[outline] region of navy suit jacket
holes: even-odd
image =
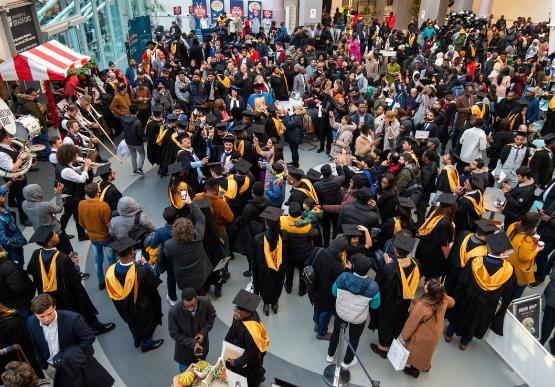
[[[95,340],[95,335],[84,319],[80,314],[69,311],[61,310],[57,310],[58,333],[58,337],[60,352],[71,346],[77,346],[90,355],[93,356],[93,349],[92,345]],[[28,319],[27,323],[40,366],[45,370],[48,366],[47,361],[50,356],[48,346],[44,336],[43,330],[37,317],[33,315]]]

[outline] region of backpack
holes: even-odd
[[[314,256],[311,263],[303,268],[301,276],[302,276],[302,280],[305,284],[308,291],[313,290],[316,286],[318,278],[317,277],[317,273],[314,268],[314,264],[319,253],[325,249],[321,248],[315,248],[313,252]]]
[[[415,204],[419,202],[423,194],[423,187],[419,175],[417,175],[411,170],[412,179],[410,185],[402,191],[399,195],[403,197],[410,198]]]
[[[129,237],[141,243],[141,246],[146,237],[150,232],[150,230],[141,224],[140,221],[141,212],[139,212],[135,215],[134,222],[134,223],[132,227],[129,231],[128,233]]]

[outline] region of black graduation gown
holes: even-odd
[[[158,173],[161,175],[166,175],[167,173],[168,166],[174,162],[175,162],[177,153],[177,145],[172,141],[172,136],[175,132],[175,129],[170,127],[165,134],[165,135],[159,148],[159,154],[160,156],[158,161],[159,167]]]
[[[81,282],[81,277],[72,260],[65,253],[59,253],[57,260],[57,291],[48,293],[56,300],[57,308],[61,310],[69,310],[81,314],[87,322],[95,319],[98,312],[89,297]],[[27,268],[27,272],[32,276],[34,285],[37,290],[38,294],[43,293],[43,288],[41,271],[39,257],[39,252],[43,249],[36,249],[33,253]],[[52,261],[44,262],[45,269],[48,273]]]
[[[457,208],[454,219],[456,233],[463,231],[469,231],[474,232],[476,229],[475,221],[481,219],[482,216],[476,212],[475,208],[471,201],[463,196],[458,198],[457,203]],[[470,195],[478,202],[479,198],[477,191],[476,193]]]
[[[371,317],[369,325],[369,329],[378,331],[380,346],[389,347],[394,339],[398,337],[409,315],[409,310],[412,300],[403,298],[402,282],[400,274],[400,267],[397,261],[394,261],[385,265],[382,270],[378,272],[375,278],[380,290],[381,303],[378,309],[370,309],[370,313]],[[412,263],[404,269],[406,277],[410,276],[416,265]]]
[[[121,192],[111,183],[106,181],[101,181],[99,186],[101,193],[108,185],[109,187],[104,196],[104,201],[108,204],[112,212],[117,210],[117,205],[119,200],[122,196]]]
[[[231,366],[228,362],[226,366],[228,369],[247,378],[248,383],[248,387],[257,387],[260,383],[260,377],[262,369],[264,353],[261,352],[254,341],[250,333],[245,326],[242,321],[238,321],[234,319],[225,338],[225,341],[238,346],[244,349],[244,354],[235,360],[235,366]],[[256,313],[245,320],[261,321]]]
[[[250,180],[247,190],[242,193],[238,193],[245,181],[245,175],[238,175],[234,174],[233,178],[237,183],[237,192],[236,196],[233,200],[229,200],[228,203],[234,215],[234,218],[238,218],[242,214],[244,209],[248,202],[251,197],[251,188],[255,181],[254,177],[249,171],[248,176]]]
[[[285,238],[282,237],[282,262],[278,270],[276,271],[268,267],[264,253],[264,237],[265,235],[272,247],[276,245],[279,234],[279,230],[266,229],[263,233],[258,234],[255,238],[255,252],[253,266],[253,278],[254,292],[262,297],[264,304],[277,304],[282,291],[285,280],[285,269],[286,245]]]
[[[467,263],[460,276],[457,282],[453,296],[456,302],[454,307],[447,311],[447,317],[449,321],[453,326],[456,334],[463,338],[470,339],[474,337],[481,339],[490,327],[494,333],[503,336],[503,322],[506,311],[511,301],[517,283],[514,271],[511,277],[500,287],[493,291],[486,291],[480,288],[476,281],[472,268],[472,261],[477,258],[474,258]],[[491,276],[501,267],[500,264],[495,264],[488,262],[484,257],[484,264]],[[501,299],[501,305],[498,304]]]
[[[196,193],[203,192],[203,186],[199,181],[199,177],[197,169],[191,167],[188,171],[187,179],[187,183],[190,188]],[[182,162],[185,166],[190,166],[191,163],[195,161],[192,153],[186,150],[180,150],[177,155],[177,161]],[[197,156],[199,159],[200,161],[200,156]]]
[[[444,168],[437,177],[436,182],[436,190],[441,192],[448,193],[453,193],[453,192],[450,187],[449,182],[449,181],[446,169]]]
[[[157,288],[161,282],[150,270],[140,265],[136,265],[136,273],[139,284],[139,289],[136,303],[134,303],[133,289],[126,299],[119,301],[112,300],[120,316],[128,325],[131,332],[136,339],[147,339],[152,337],[157,325],[162,325],[162,315],[161,300]],[[125,283],[125,274],[118,273],[116,265],[115,275],[122,285]]]
[[[464,267],[461,267],[460,260],[460,249],[464,239],[472,232],[468,231],[464,231],[457,233],[448,258],[449,263],[448,264],[447,272],[444,283],[447,295],[453,295],[460,275]],[[467,252],[481,245],[485,245],[485,242],[481,241],[477,242],[477,237],[470,237],[466,249]]]
[[[445,273],[447,263],[441,246],[445,246],[452,242],[454,235],[449,221],[443,218],[438,223],[432,232],[428,235],[419,237],[420,241],[419,241],[415,255],[421,266],[421,276],[428,278],[432,278],[446,274]]]
[[[225,256],[221,239],[219,235],[215,219],[210,208],[203,208],[201,210],[205,216],[205,232],[203,242],[204,247],[213,268],[217,266],[217,265]],[[222,283],[224,269],[213,271],[208,278],[206,284],[212,285],[210,284],[218,285]]]
[[[150,119],[147,124],[145,129],[147,142],[147,146],[146,148],[148,161],[153,165],[156,164],[160,164],[161,152],[160,153],[161,146],[156,143],[157,137],[159,133],[160,128],[163,124],[163,122],[151,119]]]

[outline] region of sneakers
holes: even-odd
[[[99,292],[100,291],[101,291],[105,290],[106,286],[106,284],[104,283],[102,283],[98,285]]]
[[[136,171],[138,174],[142,176],[143,174],[144,176],[144,173],[142,169],[143,168],[138,168]]]
[[[177,301],[172,300],[169,295],[166,295],[166,298],[168,302],[171,306],[173,306],[177,304]]]
[[[114,329],[116,325],[113,323],[107,323],[105,324],[100,324],[98,328],[93,330],[93,332],[95,335],[96,336],[106,333]]]
[[[356,357],[349,363],[346,363],[342,362],[341,365],[342,368],[347,369],[352,367],[359,363],[358,362],[358,361]]]
[[[335,356],[336,355],[332,356],[327,355],[326,360],[327,363],[331,363],[335,362]]]
[[[133,170],[132,172],[133,176],[135,176],[139,174],[138,170]]]
[[[321,336],[317,334],[316,335],[316,339],[319,340],[324,340],[329,341],[331,337],[331,332],[329,332],[324,335],[325,336]]]
[[[154,350],[158,348],[164,343],[164,339],[160,339],[152,341],[152,344],[146,347],[143,346],[140,350],[144,353],[149,351]]]

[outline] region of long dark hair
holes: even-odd
[[[509,236],[511,240],[516,234],[520,233],[524,233],[526,237],[530,237],[534,235],[536,228],[542,216],[538,213],[534,213],[530,212],[523,216],[521,221],[517,223],[515,227]]]
[[[422,296],[422,300],[432,305],[432,309],[433,317],[435,317],[437,322],[437,316],[436,311],[442,307],[445,294],[445,288],[442,282],[438,279],[434,278],[428,280],[425,287],[427,286],[427,292]]]

